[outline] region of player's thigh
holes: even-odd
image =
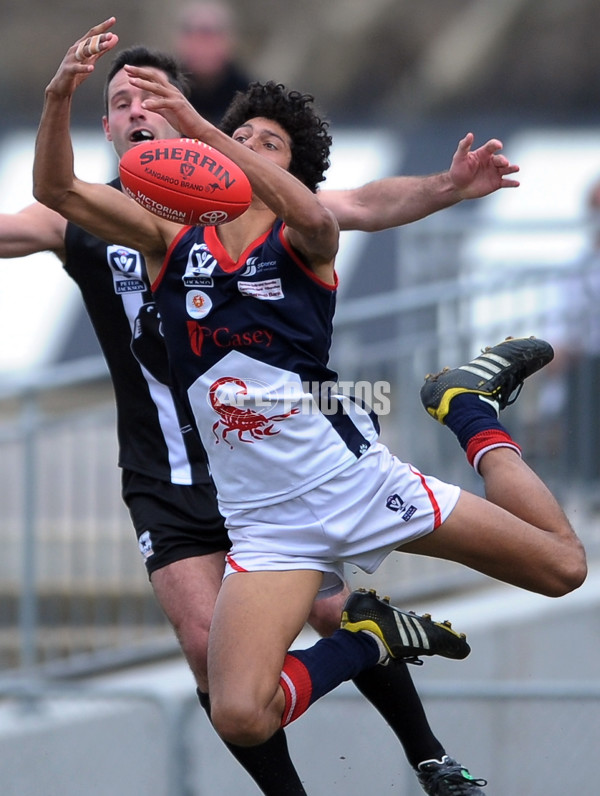
[[[402,546],[399,550],[455,561],[490,575],[519,585],[520,574],[529,570],[539,554],[544,558],[553,545],[552,534],[535,527],[500,507],[484,499],[463,490],[453,510],[444,522],[432,532]]]
[[[202,627],[207,631],[210,624],[216,599],[222,580],[225,563],[224,551],[205,555],[185,558],[171,563],[153,572],[150,580],[157,598],[168,619],[179,632],[189,627],[189,632],[194,632],[194,627]]]
[[[277,689],[285,655],[305,624],[322,579],[321,573],[313,570],[249,572],[231,574],[224,581],[218,596],[210,634],[208,659],[209,687],[213,704],[251,699],[259,706],[269,705]]]

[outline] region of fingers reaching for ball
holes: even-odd
[[[75,58],[82,63],[87,57],[101,53],[102,35],[97,35],[80,42],[78,45],[75,52]]]
[[[64,97],[72,94],[94,70],[97,61],[116,46],[119,40],[118,36],[110,31],[116,21],[115,17],[110,17],[103,22],[93,27],[70,46],[60,64],[56,73],[47,86],[48,91]]]
[[[108,32],[108,30],[116,21],[113,16],[102,23],[90,29],[86,35],[79,40],[75,46],[74,58],[80,63],[83,63],[92,60],[92,62],[107,49],[111,49],[118,40],[115,34]]]

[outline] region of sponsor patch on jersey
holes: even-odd
[[[135,292],[142,292],[147,289],[142,277],[142,271],[141,260],[139,252],[121,246],[109,245],[107,248],[107,260],[112,272],[114,289],[117,295]]]
[[[189,316],[195,319],[198,319],[206,317],[212,308],[212,301],[206,293],[200,290],[190,290],[186,295],[186,309]]]
[[[386,501],[386,508],[394,512],[402,512],[401,519],[408,522],[417,510],[414,505],[406,505],[405,501],[396,493],[389,496]]]
[[[213,329],[193,321],[188,321],[187,326],[189,339],[191,348],[195,355],[202,356],[203,345],[205,340],[210,340],[215,347],[222,349],[229,349],[244,348],[250,346],[270,347],[273,341],[273,333],[267,329],[256,329],[237,332],[233,332],[227,327],[217,327]]]
[[[253,282],[238,280],[238,289],[242,295],[249,296],[261,300],[280,300],[284,298],[284,294],[282,289],[281,282],[279,278]]]
[[[182,278],[183,284],[187,287],[213,287],[212,272],[217,265],[217,261],[204,243],[192,245],[189,253],[185,272]]]
[[[260,260],[260,258],[256,256],[252,256],[247,259],[245,268],[240,274],[241,277],[252,277],[266,270],[272,270],[277,268],[277,261],[274,260],[265,262]]]

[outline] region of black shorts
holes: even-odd
[[[122,496],[130,514],[149,576],[155,571],[178,560],[229,550],[230,544],[223,518],[218,509],[215,487],[212,483],[189,486],[177,485],[128,470],[122,470]]]

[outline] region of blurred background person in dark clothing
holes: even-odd
[[[236,19],[234,9],[229,3],[218,0],[200,0],[183,6],[176,19],[173,44],[173,51],[189,81],[189,100],[201,114],[214,124],[218,124],[237,89],[244,92],[252,78],[238,61],[237,46]]]

